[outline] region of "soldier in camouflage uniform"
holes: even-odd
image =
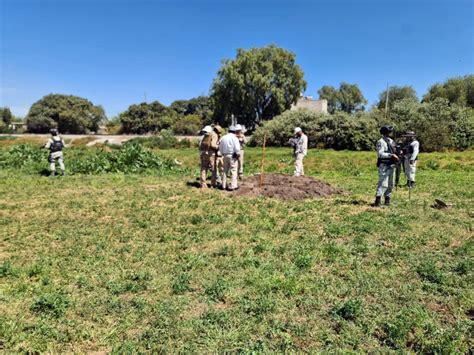
[[[205,126],[202,131],[204,133],[200,140],[199,144],[200,158],[200,184],[201,188],[207,188],[207,182],[206,182],[209,169],[212,173],[214,171],[214,167],[216,151],[218,148],[218,136],[213,130],[211,126]],[[215,180],[210,182],[215,185]],[[213,175],[214,179],[216,177]]]
[[[380,133],[384,136],[376,143],[378,173],[379,177],[377,186],[376,195],[374,206],[377,207],[381,207],[381,197],[384,196],[385,200],[385,205],[390,205],[391,199],[391,195],[394,185],[394,174],[395,166],[399,158],[395,152],[395,146],[394,141],[389,137],[393,132],[393,126],[381,126]]]
[[[49,149],[50,152],[48,160],[49,159],[51,176],[54,176],[56,171],[56,162],[58,162],[61,171],[61,175],[64,176],[65,174],[65,167],[63,159],[63,153],[62,151],[65,146],[64,140],[60,137],[57,129],[51,129],[50,131],[52,136],[47,142],[45,146],[46,149]]]
[[[224,166],[223,157],[219,149],[216,150],[214,168],[212,174],[212,185],[213,187],[217,187],[222,184],[222,178],[223,170]],[[221,140],[221,136],[223,132],[223,128],[219,125],[215,125],[214,127],[214,131],[217,135],[218,137],[217,146],[219,146]]]
[[[407,131],[403,136],[406,140],[406,144],[405,149],[406,153],[404,156],[404,167],[405,173],[407,180],[407,185],[410,189],[415,187],[416,163],[418,159],[420,145],[416,137],[415,132],[411,131]]]

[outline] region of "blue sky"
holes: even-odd
[[[412,85],[420,97],[430,85],[452,76],[474,74],[474,0],[362,0],[358,1],[340,0],[325,1],[207,0],[144,1],[140,0],[0,0],[0,106],[9,106],[15,115],[24,116],[32,103],[49,93],[62,93],[82,96],[104,107],[108,116],[115,115],[134,103],[142,102],[146,91],[148,101],[158,100],[167,105],[177,99],[185,99],[208,93],[222,59],[235,57],[236,48],[247,48],[275,44],[293,51],[308,83],[307,95],[317,96],[317,90],[323,85],[338,85],[342,81],[358,84],[371,105],[377,100],[378,94],[388,85]]]

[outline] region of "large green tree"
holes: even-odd
[[[351,84],[344,82],[342,82],[337,90],[332,86],[323,86],[318,92],[320,99],[326,99],[328,102],[328,110],[331,114],[337,111],[342,111],[348,113],[352,113],[356,111],[363,111],[367,102],[360,89],[356,84]]]
[[[414,89],[410,86],[390,86],[388,90],[388,110],[390,111],[395,103],[405,99],[417,102],[418,98]],[[379,94],[379,100],[377,104],[376,103],[377,108],[381,110],[385,110],[386,103],[387,97],[387,90],[385,90]]]
[[[141,134],[149,132],[158,132],[171,126],[178,116],[176,112],[166,107],[158,101],[148,103],[133,104],[124,112],[123,112],[118,116],[124,133],[130,133]]]
[[[322,99],[326,99],[328,103],[328,112],[332,114],[338,109],[339,95],[339,93],[337,89],[332,86],[328,85],[324,85],[319,91],[318,89],[319,98]]]
[[[170,104],[170,108],[180,115],[185,115],[183,116],[191,115],[195,115],[200,117],[203,123],[207,124],[212,122],[212,116],[211,101],[208,96],[200,96],[187,100],[177,100]],[[195,120],[195,118],[192,119]]]
[[[56,94],[51,94],[44,97],[32,105],[26,118],[28,131],[35,133],[46,133],[53,127],[58,128],[61,133],[66,133],[81,134],[97,131],[100,123],[106,120],[106,116],[102,107],[93,105],[89,100],[77,96]]]
[[[231,115],[235,115],[238,121],[251,129],[265,120],[268,120],[288,109],[295,103],[300,95],[306,88],[303,71],[295,62],[295,54],[277,46],[272,45],[261,48],[255,48],[248,50],[238,49],[236,58],[232,60],[225,60],[214,81],[211,92],[216,120],[222,124],[229,124]]]
[[[464,106],[474,108],[474,75],[467,75],[463,77],[455,77],[447,79],[444,83],[438,83],[430,87],[427,93],[423,97],[423,102],[432,102],[438,98],[442,98],[448,100],[450,104],[455,104],[460,106]]]
[[[3,121],[4,124],[8,126],[13,120],[15,118],[8,107],[3,107],[5,108],[0,108],[0,120]]]

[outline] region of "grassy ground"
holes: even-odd
[[[195,181],[197,158],[195,149],[159,151],[162,155],[182,161],[188,172],[169,176],[108,174],[85,176],[78,175],[52,179],[9,169],[0,170],[0,259],[0,331],[4,351],[191,351],[195,352],[228,351],[310,351],[323,350],[453,352],[467,352],[472,346],[474,307],[473,278],[474,152],[422,154],[417,187],[410,202],[405,189],[394,192],[394,207],[377,211],[368,205],[373,199],[376,179],[374,153],[311,151],[306,161],[306,172],[346,190],[348,194],[324,199],[286,202],[268,199],[231,198],[219,191],[201,191],[185,184]],[[270,149],[267,154],[266,170],[287,173],[292,171],[289,149]],[[258,171],[260,151],[249,149],[247,153],[248,172]],[[454,204],[448,211],[429,208],[435,197]]]

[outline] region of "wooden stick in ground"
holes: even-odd
[[[264,135],[263,144],[262,157],[261,164],[261,168],[260,181],[259,186],[261,187],[263,186],[264,178],[264,162],[265,158],[266,142],[266,132]]]

